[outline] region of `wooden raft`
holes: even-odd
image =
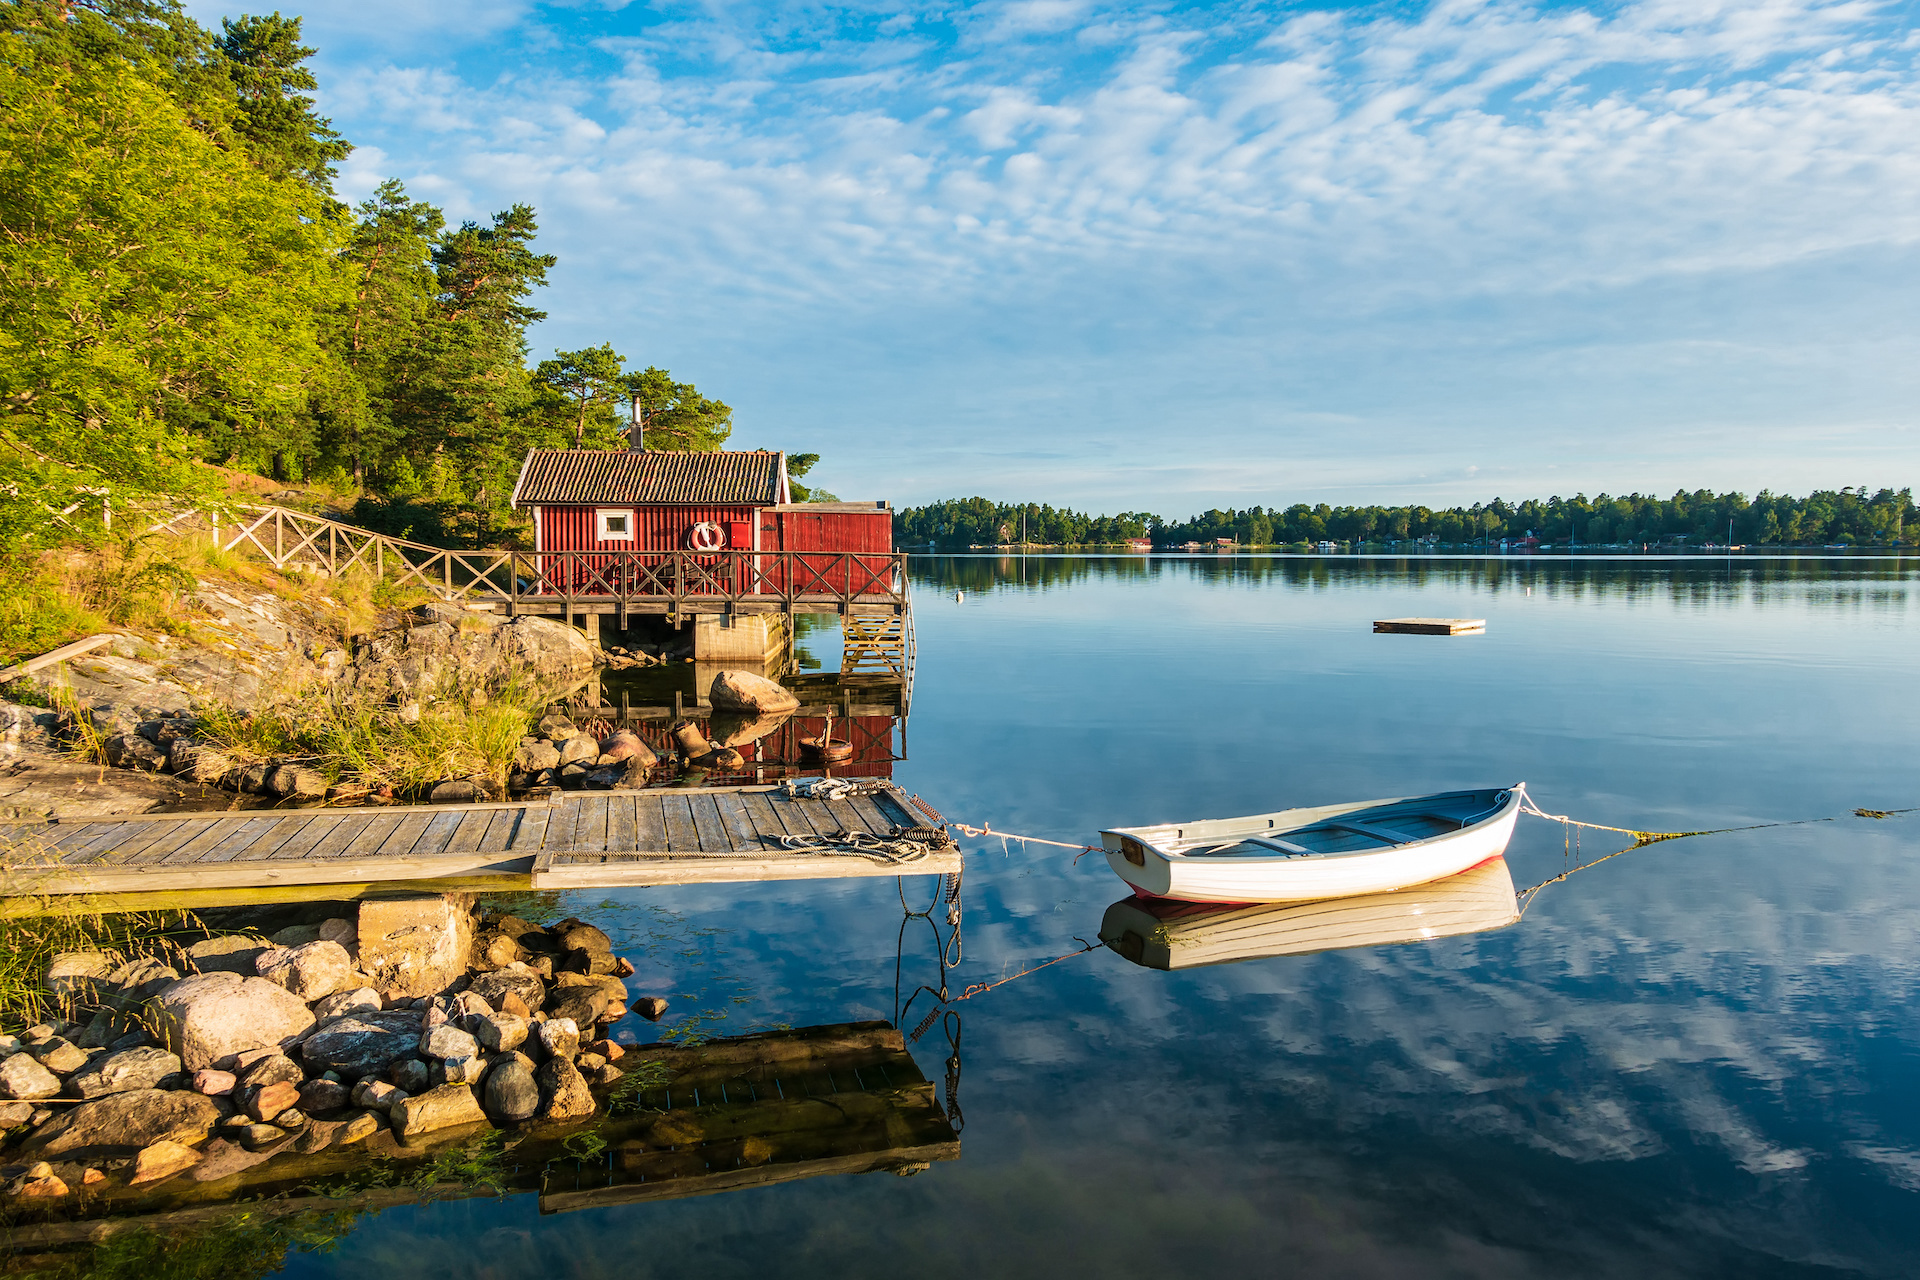
[[[961,870],[958,846],[945,842],[905,865],[856,856],[787,849],[784,836],[830,837],[846,831],[886,837],[896,828],[929,825],[894,784],[878,781],[866,793],[836,800],[789,797],[775,787],[685,788],[611,792],[562,792],[528,802],[348,809],[330,808],[151,815],[0,824],[0,895],[99,894],[495,877],[535,888],[671,884],[935,873]]]
[[[1483,633],[1486,628],[1486,619],[1457,619],[1410,617],[1374,621],[1372,630],[1376,633],[1438,635],[1453,635]]]

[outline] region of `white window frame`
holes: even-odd
[[[596,508],[594,512],[597,541],[634,540],[636,535],[634,530],[635,514],[631,509],[604,509]],[[626,523],[626,530],[622,532],[609,532],[608,523],[609,517],[622,517]]]

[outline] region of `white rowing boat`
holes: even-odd
[[[1110,867],[1142,897],[1218,903],[1303,902],[1391,891],[1455,875],[1504,853],[1520,811],[1525,784],[1503,789],[1487,789],[1287,810],[1268,814],[1102,831],[1102,841]]]
[[[1098,935],[1109,948],[1137,965],[1158,970],[1176,970],[1268,957],[1422,941],[1501,928],[1520,918],[1514,884],[1504,859],[1496,857],[1460,874],[1402,890],[1315,902],[1239,906],[1125,898],[1108,907]]]

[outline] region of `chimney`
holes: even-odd
[[[630,398],[630,409],[631,419],[629,431],[629,452],[645,452],[644,426],[638,394]]]

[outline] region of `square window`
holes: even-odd
[[[599,541],[616,540],[629,540],[633,538],[633,516],[630,511],[620,510],[602,510],[596,512],[597,534]]]

